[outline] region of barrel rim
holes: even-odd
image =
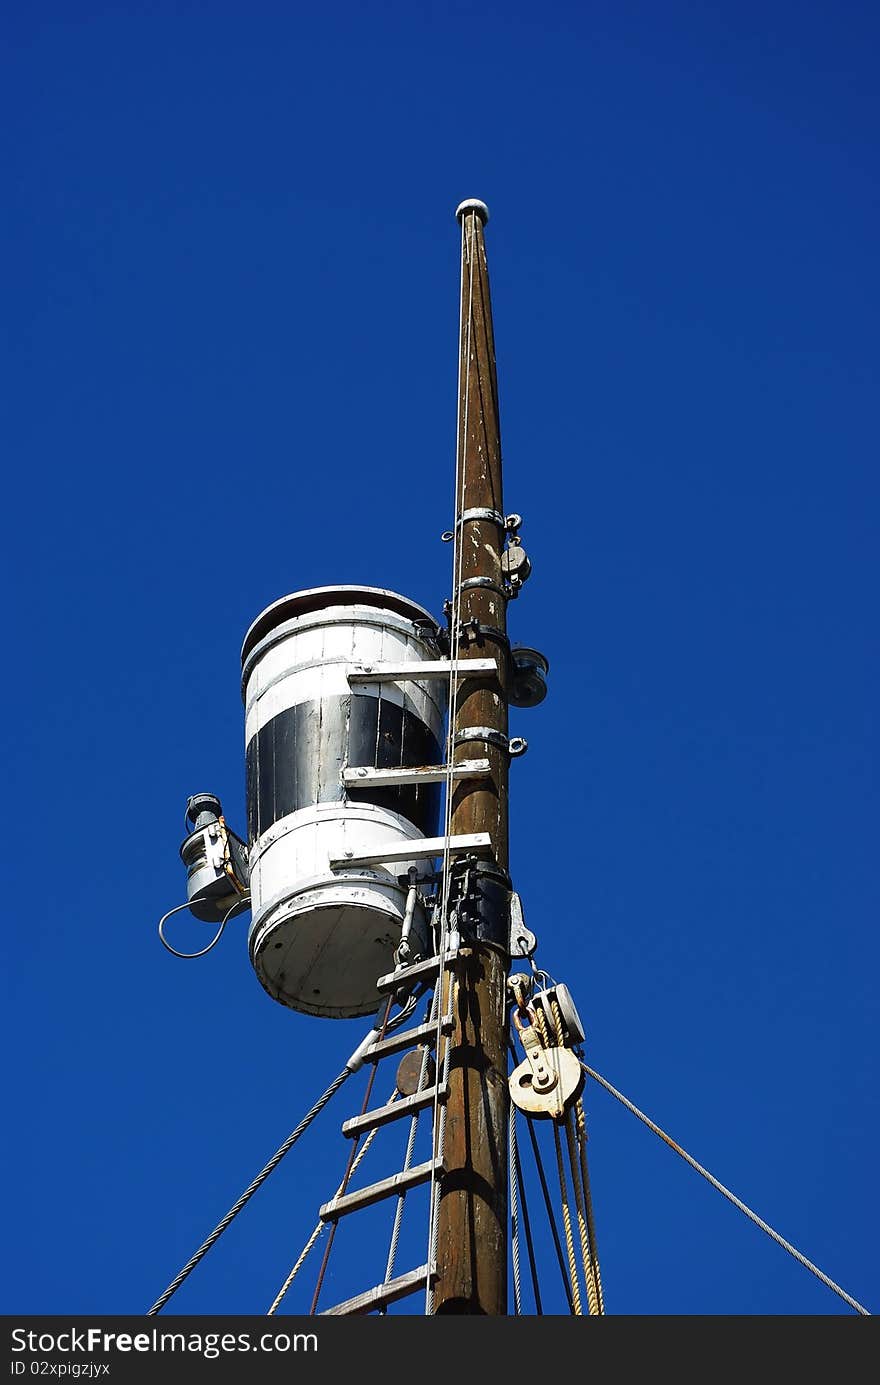
[[[437,620],[427,609],[409,598],[388,589],[354,585],[334,585],[299,590],[280,598],[264,609],[251,624],[244,638],[241,650],[242,666],[257,644],[279,624],[295,616],[315,612],[330,606],[365,604],[392,611],[411,619],[428,620],[435,631],[440,629]]]

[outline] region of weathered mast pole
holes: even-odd
[[[459,659],[496,657],[499,678],[458,678],[455,761],[477,753],[490,759],[491,779],[458,782],[452,802],[451,834],[490,833],[497,868],[508,871],[508,734],[506,602],[501,560],[505,530],[496,363],[484,231],[489,212],[483,203],[468,199],[455,212],[462,228],[461,312],[457,458],[456,572],[453,593],[453,642],[459,627]],[[464,942],[457,967],[444,1142],[445,1173],[441,1177],[436,1246],[439,1276],[434,1295],[435,1314],[507,1314],[507,1171],[508,1071],[506,1041],[506,981],[509,962],[506,917],[493,934],[491,928]]]

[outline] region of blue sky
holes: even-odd
[[[243,726],[237,658],[244,630],[267,603],[296,588],[347,581],[397,589],[439,613],[449,586],[457,334],[458,201],[486,199],[508,508],[521,512],[534,576],[509,613],[513,636],[550,657],[550,695],[511,723],[530,743],[511,776],[512,868],[544,966],[571,989],[588,1032],[587,1059],[784,1236],[870,1309],[876,1306],[877,636],[878,11],[870,5],[668,3],[340,5],[159,3],[20,6],[3,18],[4,314],[6,865],[7,1243],[4,1312],[144,1312],[340,1067],[365,1026],[300,1017],[269,1001],[250,970],[242,921],[206,959],[179,963],[160,948],[154,924],[185,892],[178,850],[187,795],[211,789],[243,830]],[[609,1314],[827,1314],[850,1310],[742,1217],[600,1089],[586,1090],[598,1242]],[[341,1176],[348,1150],[338,1125],[361,1106],[353,1080],[178,1294],[168,1312],[264,1313]],[[386,1230],[341,1225],[327,1274],[326,1304],[382,1278]],[[558,1274],[548,1265],[545,1302],[562,1312]],[[307,1273],[290,1311],[307,1312],[313,1280]]]

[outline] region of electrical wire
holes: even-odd
[[[237,910],[249,907],[250,903],[250,895],[238,897],[232,906],[223,917],[217,931],[209,944],[202,949],[193,953],[180,952],[168,943],[164,935],[164,927],[166,920],[176,913],[186,908],[190,908],[194,901],[188,901],[171,909],[159,920],[158,933],[160,940],[167,950],[175,956],[182,959],[195,959],[206,955],[219,941],[225,929],[227,923]]]

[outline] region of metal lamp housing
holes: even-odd
[[[189,835],[180,846],[180,856],[187,869],[187,896],[191,913],[201,921],[218,924],[240,896],[232,884],[224,866],[224,852],[219,821],[215,821]]]

